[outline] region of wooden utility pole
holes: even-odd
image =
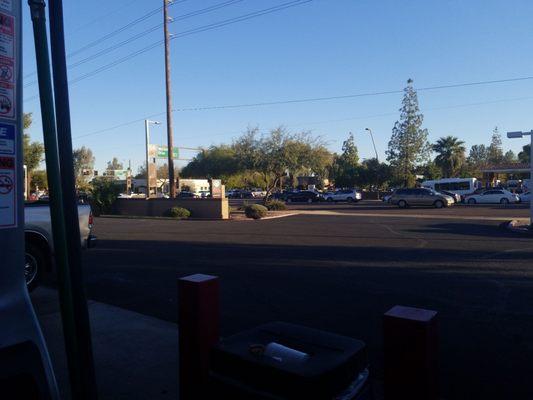
[[[169,21],[168,12],[169,0],[163,0],[164,30],[165,56],[165,66],[166,88],[166,96],[167,132],[168,159],[169,177],[169,184],[170,198],[175,198],[176,192],[176,183],[174,174],[173,145],[173,131],[171,86],[170,55],[170,36],[168,27]]]

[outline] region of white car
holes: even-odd
[[[531,192],[527,192],[520,194],[520,201],[523,202],[531,202]]]
[[[471,195],[467,197],[466,202],[468,204],[472,204],[481,203],[479,204],[498,203],[503,204],[516,203],[520,201],[518,195],[512,193],[504,189],[490,189],[480,194]]]
[[[328,192],[323,195],[324,200],[331,202],[342,201],[353,202],[357,202],[361,200],[361,193],[354,189],[349,189],[347,190],[338,190],[334,192]]]

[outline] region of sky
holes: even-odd
[[[502,132],[533,129],[533,26],[531,22],[533,3],[529,0],[440,0],[314,0],[300,3],[288,0],[175,0],[168,10],[172,18],[171,69],[175,146],[195,148],[230,142],[249,127],[257,127],[264,132],[282,125],[293,132],[308,131],[322,138],[330,149],[339,152],[350,131],[354,133],[361,159],[375,156],[366,127],[373,130],[379,157],[383,159],[402,100],[401,91],[410,77],[417,88],[522,78],[527,79],[489,84],[419,91],[419,104],[432,142],[445,135],[456,135],[469,146],[489,142],[494,126]],[[134,172],[145,160],[144,118],[162,122],[151,128],[152,143],[164,144],[166,136],[164,58],[161,0],[95,0],[88,2],[64,1],[65,23],[69,71],[73,147],[88,146],[96,157],[96,169],[103,170],[108,161],[116,157],[126,166],[130,161]],[[24,111],[33,113],[34,122],[29,131],[33,140],[43,141],[35,69],[33,34],[27,4],[23,1]],[[288,3],[295,6],[201,32],[202,27]],[[211,109],[202,108],[386,92],[395,93],[258,106]],[[503,147],[518,152],[527,140],[510,140],[504,137]],[[195,155],[195,150],[182,150],[180,158],[189,159]],[[197,13],[211,7],[211,12]]]

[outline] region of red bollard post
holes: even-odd
[[[437,357],[438,347],[436,311],[400,306],[396,305],[384,314],[383,326],[384,332],[384,388],[386,400],[402,399],[419,400],[433,400],[438,398],[438,368]]]
[[[179,340],[179,387],[180,399],[184,400],[203,399],[203,392],[206,388],[208,379],[210,350],[219,341],[219,279],[215,276],[200,274],[195,274],[178,279],[178,318]]]

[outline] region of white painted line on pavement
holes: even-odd
[[[401,218],[424,219],[445,219],[468,220],[478,220],[501,221],[507,221],[515,219],[520,220],[527,220],[527,218],[499,217],[477,216],[462,216],[452,215],[420,214],[404,214],[382,213],[344,213],[336,211],[322,210],[302,210],[297,213],[301,215],[323,215],[357,217],[366,217],[389,218]]]

